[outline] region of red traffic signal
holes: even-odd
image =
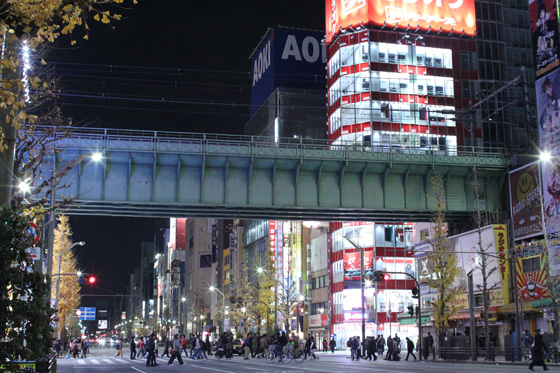
[[[94,276],[90,276],[88,279],[89,284],[94,284],[96,281],[96,277]]]
[[[383,280],[386,281],[390,280],[390,274],[386,273],[384,274],[383,275]]]
[[[82,312],[81,311],[80,309],[76,309],[75,312],[76,316],[80,316]]]

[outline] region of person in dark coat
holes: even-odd
[[[408,360],[408,359],[411,354],[414,358],[415,361],[417,359],[414,353],[413,354],[414,347],[414,343],[407,337],[406,336],[407,349],[408,351],[407,356],[405,360],[409,361]]]
[[[377,359],[376,353],[377,347],[377,342],[375,338],[373,337],[367,337],[366,340],[366,352],[367,354],[365,359],[371,361],[372,359],[376,361]]]
[[[537,365],[543,366],[544,370],[549,370],[546,365],[545,359],[544,357],[544,353],[547,348],[543,340],[543,335],[544,333],[542,329],[538,329],[534,339],[534,346],[532,349],[532,360],[529,366],[530,371],[534,371],[533,367]]]
[[[131,360],[135,360],[136,358],[136,344],[134,338],[135,337],[131,337],[130,342],[130,358]]]

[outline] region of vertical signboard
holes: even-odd
[[[509,304],[509,294],[510,272],[508,243],[507,238],[508,238],[507,229],[506,225],[501,224],[499,225],[493,225],[494,235],[494,239],[498,258],[502,292],[504,298],[505,304]]]
[[[530,25],[532,38],[533,51],[535,64],[536,76],[538,78],[545,75],[558,67],[560,62],[558,57],[558,28],[557,7],[556,0],[529,0]]]
[[[543,240],[535,242],[516,246],[517,283],[519,295],[523,301],[529,301],[547,298],[547,284],[546,267],[545,244]]]
[[[542,225],[540,221],[541,211],[540,205],[539,178],[539,166],[538,162],[534,162],[525,166],[509,172],[511,213],[513,222],[515,239],[520,240],[542,234]]]

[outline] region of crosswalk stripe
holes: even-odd
[[[87,363],[83,360],[78,360],[78,364],[80,365],[84,365]]]
[[[109,364],[114,364],[116,363],[111,360],[107,359],[104,359],[102,360]]]
[[[128,364],[128,361],[127,361],[123,359],[115,359],[115,361],[117,361],[119,363],[124,364]]]
[[[92,359],[90,360],[93,364],[98,365],[101,363],[99,361],[95,359]]]

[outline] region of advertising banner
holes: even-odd
[[[502,293],[507,305],[509,302],[509,298],[510,268],[509,261],[508,234],[506,225],[493,225],[495,246],[499,260],[498,259],[501,283],[501,287]]]
[[[537,108],[539,135],[539,145],[541,149],[551,152],[559,152],[554,150],[558,145],[560,138],[560,69],[536,81]]]
[[[362,24],[373,26],[386,26],[392,28],[413,29],[442,31],[447,33],[451,32],[459,34],[476,35],[476,21],[474,0],[440,0],[436,1],[414,0],[326,0],[325,17],[327,44],[340,32],[340,28],[346,29],[352,25],[354,28]]]
[[[344,280],[359,280],[361,271],[361,261],[360,257],[361,255],[358,251],[353,253],[344,253]],[[373,273],[373,252],[369,251],[364,253],[364,276],[371,276]]]
[[[559,155],[554,155],[550,161],[546,162],[542,162],[543,196],[544,210],[544,218],[546,226],[546,231],[550,239],[555,239],[559,237],[560,227],[560,163],[556,157]]]
[[[556,0],[529,0],[530,25],[532,37],[532,41],[535,64],[536,76],[538,78],[545,75],[558,67],[560,62],[558,58],[558,30],[557,7]]]
[[[366,296],[365,295],[366,315],[366,321],[369,322],[375,322],[375,301],[374,294],[370,294]]]
[[[539,183],[539,166],[538,162],[534,162],[525,166],[509,172],[511,213],[514,227],[514,234],[515,240],[520,240],[542,234],[542,228],[540,220],[541,213],[540,204],[540,194],[538,189]]]
[[[545,244],[543,240],[532,243],[520,245],[516,246],[516,250],[517,258],[516,262],[517,268],[517,281],[518,291],[523,301],[530,301],[547,298],[547,282],[546,269]]]

